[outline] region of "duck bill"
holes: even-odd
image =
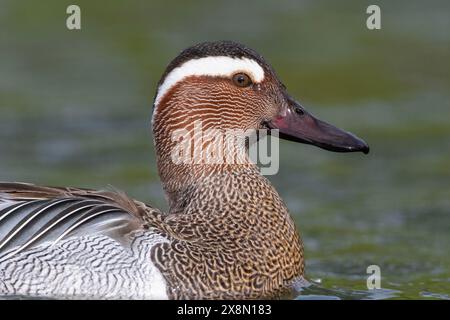
[[[302,108],[296,101],[295,103],[285,109],[267,124],[270,129],[279,129],[279,137],[284,139],[317,146],[323,149],[336,152],[362,152],[365,154],[369,153],[369,147],[367,143],[353,134],[340,129],[332,125],[318,119]]]

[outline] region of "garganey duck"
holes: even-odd
[[[171,209],[165,213],[116,191],[99,191],[75,188],[42,187],[24,183],[0,183],[0,295],[58,298],[216,299],[277,298],[285,294],[304,274],[303,246],[298,232],[285,204],[269,181],[261,175],[256,164],[245,160],[239,163],[176,163],[171,157],[171,151],[175,147],[174,132],[179,129],[192,130],[195,121],[201,120],[204,127],[222,130],[230,129],[279,130],[280,137],[340,152],[369,151],[368,145],[357,137],[315,118],[291,97],[271,66],[255,51],[234,42],[221,41],[201,43],[182,51],[168,66],[159,82],[154,104],[152,123],[159,175]]]

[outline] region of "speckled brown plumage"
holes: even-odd
[[[157,245],[152,251],[152,258],[168,280],[171,298],[221,298],[272,298],[282,295],[304,271],[303,250],[298,233],[285,205],[268,181],[252,169],[216,175],[198,182],[186,196],[189,200],[182,212],[164,216],[160,228],[173,238],[173,242]]]

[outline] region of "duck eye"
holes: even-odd
[[[243,73],[238,73],[234,75],[233,74],[232,80],[235,85],[239,87],[246,87],[252,84],[252,82],[250,78],[247,74]]]

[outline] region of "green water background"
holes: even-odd
[[[126,1],[22,1],[0,0],[0,180],[23,181],[46,185],[64,185],[97,188],[113,185],[135,197],[166,209],[166,203],[158,180],[150,130],[151,106],[156,84],[166,65],[183,48],[202,41],[228,39],[244,43],[260,52],[274,67],[292,94],[317,116],[364,138],[371,146],[371,155],[330,153],[310,146],[281,141],[281,172],[270,178],[285,200],[300,229],[305,245],[307,277],[321,282],[304,292],[305,297],[336,298],[450,298],[450,290],[450,1],[375,1],[382,9],[382,30],[372,32],[365,27],[367,1]],[[65,26],[66,6],[77,3],[82,9],[82,31],[68,31]],[[368,291],[366,287],[366,267],[372,264],[381,266],[382,290]]]

